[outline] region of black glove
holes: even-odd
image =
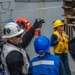
[[[32,27],[33,27],[34,29],[41,28],[43,23],[45,23],[44,19],[40,19],[38,22],[38,19],[36,19]]]

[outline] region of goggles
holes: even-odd
[[[21,35],[17,35],[16,37],[19,38],[24,34],[19,34]]]

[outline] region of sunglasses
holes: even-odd
[[[15,36],[18,38],[19,38],[23,35],[21,34],[19,35]]]

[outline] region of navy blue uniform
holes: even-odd
[[[59,54],[55,53],[55,55],[59,55],[61,60],[61,67],[63,72],[65,73],[66,71],[66,74],[64,75],[71,75],[71,73],[68,62],[68,54],[66,53]],[[54,46],[58,44],[58,40],[56,39],[58,39],[56,35],[54,34],[52,34],[51,37],[51,46]],[[65,70],[64,71],[64,69],[65,69]]]

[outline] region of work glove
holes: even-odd
[[[43,23],[45,23],[44,19],[39,19],[41,20],[36,19],[32,27],[35,29],[40,28],[41,28]]]

